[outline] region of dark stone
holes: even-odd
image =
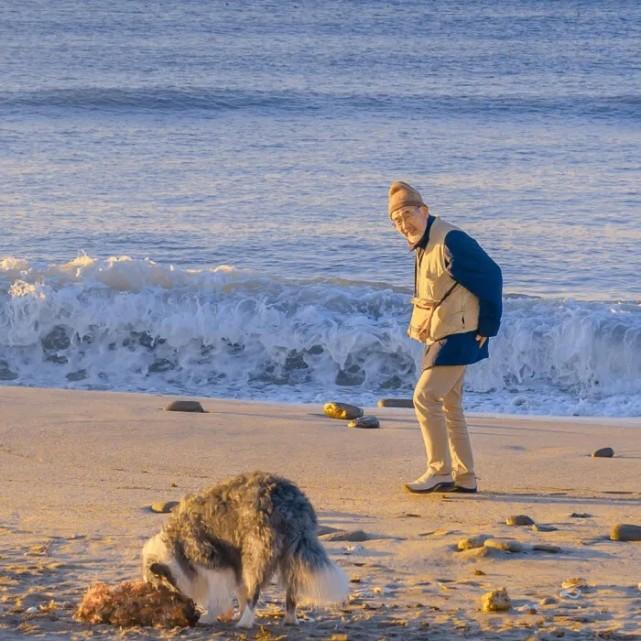
[[[161,373],[175,368],[175,364],[167,359],[158,359],[151,364],[148,369],[148,373]]]
[[[41,343],[44,350],[64,350],[70,347],[71,342],[65,327],[57,324],[45,337],[41,339]]]
[[[616,541],[641,541],[641,526],[630,524],[616,524],[611,531],[610,539]]]
[[[70,381],[78,381],[83,380],[87,378],[87,373],[86,369],[82,369],[77,371],[69,373],[66,375],[66,379]]]
[[[193,412],[204,413],[205,411],[202,406],[200,402],[196,401],[186,400],[177,400],[172,402],[164,409],[167,411]]]
[[[570,514],[570,518],[590,518],[592,515],[588,513],[578,513],[574,512]]]
[[[348,404],[335,402],[331,402],[324,405],[323,410],[326,416],[339,419],[350,420],[362,417],[364,413],[360,407]]]
[[[371,429],[375,429],[380,427],[379,421],[377,417],[372,415],[368,415],[357,418],[353,420],[348,423],[348,427],[353,428]]]
[[[598,449],[592,453],[592,457],[599,457],[610,458],[614,456],[614,451],[613,449],[609,447],[604,447],[606,448],[602,448]]]
[[[380,399],[377,403],[378,407],[407,408],[413,408],[414,404],[412,399],[385,399]]]

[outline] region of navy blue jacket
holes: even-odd
[[[477,334],[488,338],[497,335],[502,315],[502,275],[501,270],[476,241],[463,231],[453,230],[447,233],[444,240],[446,267],[448,274],[477,297],[479,301],[479,330],[458,334],[453,334],[426,346],[423,362],[423,369],[441,365],[468,365],[489,357],[488,339],[481,348],[475,338]],[[424,250],[429,240],[430,227],[434,221],[434,216],[429,216],[425,233],[414,249],[418,252]]]

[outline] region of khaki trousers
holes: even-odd
[[[413,397],[416,415],[421,429],[426,451],[428,472],[438,475],[452,475],[455,481],[468,485],[475,485],[474,464],[470,440],[464,415],[462,403],[465,366],[437,366],[424,370],[418,380]]]

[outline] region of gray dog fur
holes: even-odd
[[[341,602],[347,595],[347,581],[345,575],[328,557],[317,536],[317,518],[311,503],[295,484],[281,477],[260,472],[238,476],[193,495],[186,496],[164,526],[161,533],[147,542],[143,551],[143,575],[147,581],[168,583],[196,601],[209,615],[200,621],[212,621],[229,605],[234,594],[238,599],[241,610],[240,626],[250,627],[254,619],[254,610],[260,591],[277,571],[286,590],[286,623],[296,623],[295,610],[301,599],[315,603]],[[197,587],[198,581],[207,583],[207,589]]]

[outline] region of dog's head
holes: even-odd
[[[178,591],[189,596],[188,586],[190,582],[181,570],[174,551],[168,544],[161,532],[147,540],[142,550],[142,571],[144,580],[154,586],[162,585],[174,591]]]

